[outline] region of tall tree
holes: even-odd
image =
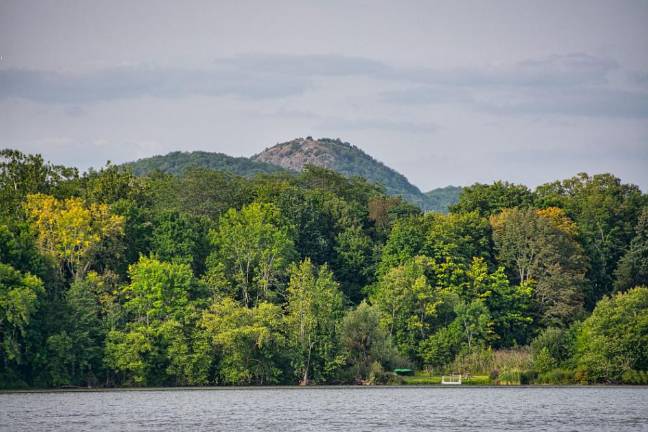
[[[615,288],[619,291],[625,291],[635,286],[642,285],[648,286],[648,206],[643,210],[636,227],[636,233],[627,250],[621,259],[615,273],[616,277]]]
[[[541,207],[554,206],[564,208],[568,215],[578,226],[580,239],[591,264],[587,275],[591,283],[591,289],[587,292],[586,304],[591,309],[598,299],[613,291],[614,276],[618,262],[634,235],[634,229],[642,208],[646,203],[646,198],[637,186],[629,184],[623,184],[620,179],[610,174],[601,174],[592,176],[582,173],[572,178],[540,186],[535,190]]]
[[[28,327],[38,306],[39,300],[44,293],[43,284],[39,278],[28,273],[24,274],[5,264],[0,263],[0,387],[8,386],[19,379],[16,367],[28,361],[23,356],[26,347],[25,343]]]
[[[467,273],[468,283],[463,296],[465,303],[477,299],[482,300],[487,307],[492,320],[492,330],[494,334],[489,336],[492,343],[495,347],[508,347],[516,345],[523,345],[528,342],[533,322],[532,299],[533,289],[529,284],[511,285],[505,273],[504,267],[499,267],[495,272],[489,273],[485,260],[481,258],[474,258],[472,263]]]
[[[25,205],[31,221],[38,234],[38,246],[44,254],[51,257],[59,264],[62,271],[68,271],[75,280],[82,279],[94,262],[95,255],[100,249],[102,242],[106,241],[113,237],[121,235],[123,231],[123,218],[111,213],[109,206],[104,204],[97,204],[85,205],[79,198],[72,198],[60,200],[48,195],[37,194],[28,196]]]
[[[215,351],[218,362],[218,376],[221,383],[238,385],[253,384],[275,384],[285,379],[284,372],[286,359],[285,355],[287,344],[284,321],[280,307],[266,302],[259,302],[255,307],[249,308],[241,305],[229,298],[225,299],[212,305],[203,315],[200,325]]]
[[[3,204],[0,208],[0,214],[9,214],[19,212],[23,201],[28,194],[55,194],[66,181],[73,180],[78,177],[78,170],[48,163],[44,161],[41,155],[27,155],[17,150],[3,149],[0,153],[0,200]]]
[[[354,381],[359,382],[367,379],[374,361],[385,367],[394,367],[398,361],[398,357],[389,337],[381,325],[380,320],[380,311],[363,301],[358,307],[348,312],[343,319],[341,341],[343,347],[347,354],[348,364]]]
[[[286,320],[290,330],[291,341],[296,351],[294,366],[302,384],[307,384],[312,380],[316,382],[325,382],[331,375],[337,365],[338,356],[337,343],[338,327],[343,314],[343,300],[339,285],[333,280],[333,276],[326,265],[316,270],[310,260],[306,259],[299,264],[292,267],[290,281],[287,291],[287,312]]]
[[[452,311],[452,306],[460,290],[453,282],[457,282],[457,276],[461,277],[465,275],[460,266],[454,265],[439,264],[433,259],[423,256],[419,256],[406,262],[402,265],[393,268],[380,279],[371,298],[372,303],[382,312],[381,321],[401,353],[407,355],[411,358],[416,358],[419,343],[427,338],[443,321],[447,313]]]
[[[586,261],[580,245],[568,233],[556,226],[554,220],[543,216],[533,209],[508,209],[492,217],[491,221],[498,259],[509,269],[516,282],[520,284],[532,284],[534,292],[534,300],[544,324],[561,325],[575,318],[582,305],[583,293],[585,286]]]
[[[287,227],[283,226],[279,210],[274,205],[254,203],[238,211],[231,209],[221,217],[218,229],[211,232],[211,240],[216,249],[209,260],[209,266],[213,268],[223,264],[225,274],[236,289],[245,305],[253,305],[262,300],[274,300],[288,266],[295,257],[294,246]]]

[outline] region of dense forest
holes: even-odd
[[[381,185],[387,195],[400,196],[406,201],[416,205],[424,210],[431,210],[447,212],[449,204],[455,203],[458,196],[458,188],[451,187],[435,190],[425,194],[408,181],[406,177],[375,159],[356,146],[338,139],[305,137],[277,144],[249,158],[228,156],[224,154],[198,151],[190,152],[172,152],[167,154],[145,158],[126,164],[137,175],[146,175],[155,171],[173,174],[180,174],[188,168],[199,167],[228,172],[248,178],[263,173],[273,173],[278,171],[301,172],[306,164],[326,168],[349,177],[361,177],[372,183]]]
[[[175,151],[165,155],[161,155],[145,158],[125,164],[133,173],[138,176],[147,175],[153,172],[158,171],[171,174],[181,174],[188,168],[200,167],[204,168],[232,173],[248,178],[263,173],[272,173],[283,170],[281,167],[263,162],[259,162],[243,157],[234,157],[220,153],[205,152],[201,151],[185,152]]]
[[[436,211],[438,212],[447,213],[450,207],[451,206],[457,203],[463,189],[462,187],[449,185],[449,186],[434,189],[425,193],[428,199],[427,202],[428,210]]]
[[[5,149],[0,156],[0,387],[235,385],[256,384],[399,383],[394,368],[409,368],[434,374],[457,372],[486,375],[492,383],[648,383],[648,205],[648,196],[610,174],[576,176],[530,189],[522,185],[499,182],[465,187],[449,214],[423,212],[371,183],[310,165],[301,173],[265,172],[249,178],[203,168],[189,168],[175,176],[157,171],[138,178],[128,168],[111,165],[86,172],[45,162],[42,157]]]

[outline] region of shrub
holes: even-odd
[[[472,376],[463,381],[465,384],[472,385],[488,385],[492,382],[489,376],[484,375],[480,375],[478,376]]]
[[[499,376],[500,373],[498,369],[494,369],[489,372],[489,377],[492,382],[497,382],[497,380]]]
[[[488,348],[489,349],[478,349],[470,352],[457,355],[452,363],[451,368],[452,371],[475,374],[485,373],[492,369],[492,366],[494,362],[494,355],[492,349]]]
[[[505,370],[501,372],[498,379],[497,384],[504,385],[516,385],[520,384],[520,369],[512,369],[510,370]]]
[[[515,348],[505,350],[500,350],[494,351],[493,368],[501,370],[523,370],[531,368],[531,355],[529,349],[525,347]]]
[[[494,371],[498,371],[495,375],[490,377],[495,380],[501,370],[511,370],[515,369],[522,370],[531,368],[531,356],[528,348],[522,348],[498,350],[487,349],[476,350],[468,353],[458,355],[448,369],[452,371],[456,371],[478,375],[485,374],[491,375]]]
[[[587,380],[591,382],[617,382],[622,381],[622,375],[627,369],[642,370],[648,370],[648,287],[637,287],[627,292],[604,298],[598,302],[591,316],[584,321],[582,331],[578,338],[578,363],[579,369],[586,373]]]
[[[523,385],[527,385],[535,383],[538,378],[539,375],[537,371],[533,370],[525,370],[520,373],[520,384]]]
[[[537,382],[543,384],[552,384],[556,385],[565,384],[573,384],[577,382],[573,371],[559,368],[556,368],[552,370],[541,374],[537,377]]]
[[[644,371],[631,370],[624,371],[621,381],[624,384],[643,385],[648,384],[648,372]]]

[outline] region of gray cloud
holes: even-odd
[[[0,70],[0,98],[20,98],[47,103],[89,103],[148,96],[166,98],[174,98],[195,95],[214,96],[232,95],[252,99],[279,98],[302,93],[309,85],[308,81],[291,76],[258,72],[249,72],[237,69],[192,70],[157,68],[128,68],[124,67],[77,74],[57,72],[12,69]]]
[[[178,69],[158,67],[126,67],[105,69],[82,73],[71,73],[48,71],[17,69],[0,70],[0,98],[21,98],[47,103],[88,103],[147,96],[166,98],[173,98],[193,95],[214,96],[232,95],[252,99],[280,98],[300,94],[312,86],[312,78],[319,77],[352,76],[374,76],[378,77],[392,75],[388,66],[375,61],[362,58],[333,55],[247,55],[214,60],[212,67],[205,69]]]
[[[213,96],[231,95],[246,99],[274,99],[300,95],[314,87],[314,80],[341,77],[361,77],[410,85],[400,90],[382,92],[382,101],[394,104],[415,104],[466,103],[492,112],[547,113],[623,117],[646,117],[647,109],[646,94],[611,88],[607,82],[608,74],[620,67],[614,60],[579,53],[526,60],[506,66],[448,70],[424,68],[398,68],[370,59],[337,55],[288,55],[252,54],[216,59],[209,69],[187,69],[155,67],[123,67],[76,73],[15,69],[0,70],[0,99],[20,98],[46,103],[79,104],[142,97],[176,98],[194,95]]]
[[[566,115],[618,118],[648,118],[648,93],[602,88],[576,88],[567,90],[558,90],[540,92],[536,91],[524,94],[517,98],[508,99],[504,96],[493,95],[475,104],[479,109],[498,114],[533,114]]]
[[[221,67],[225,70],[236,71],[244,71],[251,73],[270,74],[274,76],[308,77],[319,76],[351,76],[355,75],[377,77],[389,77],[395,73],[391,67],[381,62],[365,58],[339,55],[293,55],[271,54],[247,54],[229,58],[217,59],[213,62],[216,66]]]
[[[621,67],[614,60],[596,57],[584,54],[554,55],[540,59],[522,61],[507,67],[457,70],[453,72],[430,71],[426,76],[419,76],[419,81],[428,81],[428,85],[381,93],[384,102],[408,105],[451,103],[465,103],[477,109],[497,114],[546,114],[606,117],[644,118],[648,116],[648,92],[618,88],[611,84],[608,78],[611,73]]]
[[[383,92],[380,99],[387,103],[402,104],[422,105],[429,104],[454,103],[469,103],[474,101],[470,89],[454,86],[431,85],[429,86],[417,86],[399,90]]]
[[[410,133],[433,133],[439,130],[439,126],[433,123],[425,122],[398,121],[380,118],[346,119],[342,118],[325,118],[314,127],[321,130],[338,131],[367,130],[375,130],[394,131]]]

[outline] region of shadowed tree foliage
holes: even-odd
[[[601,174],[592,176],[582,173],[572,178],[540,186],[537,190],[538,202],[542,207],[553,206],[563,208],[567,214],[578,226],[579,237],[590,262],[589,270],[587,276],[591,284],[586,296],[587,305],[592,308],[597,300],[613,290],[613,279],[618,262],[634,235],[634,229],[642,208],[648,202],[637,186],[620,183],[620,179],[610,174]]]
[[[520,284],[528,284],[533,287],[534,299],[541,320],[546,324],[556,325],[574,319],[582,308],[583,294],[586,284],[585,274],[587,269],[586,260],[580,246],[564,226],[568,221],[560,219],[561,224],[556,225],[556,218],[542,216],[548,212],[542,212],[532,209],[506,209],[499,214],[491,217],[491,222],[498,259],[508,268],[515,281]]]
[[[619,262],[616,272],[616,278],[615,288],[619,291],[625,291],[634,286],[642,285],[648,286],[648,208],[644,208],[636,227],[636,233],[627,250]]]

